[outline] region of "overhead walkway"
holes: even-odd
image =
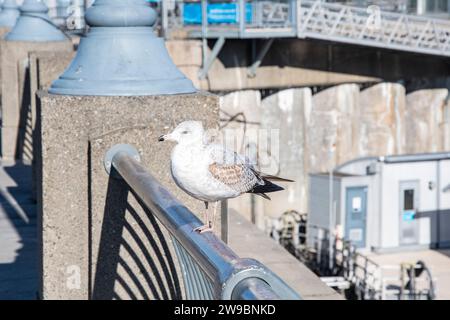
[[[194,4],[176,1],[177,6],[181,8],[191,5],[202,6],[196,12],[198,18],[187,22],[187,14],[172,15],[169,20],[168,10],[163,10],[163,30],[168,31],[182,27],[188,38],[219,39],[250,39],[295,38],[312,39],[359,45],[441,56],[450,56],[450,21],[399,13],[386,12],[375,6],[370,6],[366,8],[324,2],[319,0],[253,1],[238,0],[236,4],[228,3],[236,8],[227,8],[228,12],[227,21],[215,20],[210,17],[215,8],[209,7],[208,1]],[[236,16],[230,20],[229,14]],[[217,43],[223,45],[223,40]]]

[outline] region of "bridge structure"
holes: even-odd
[[[168,2],[162,1],[162,31],[167,35],[181,27],[186,37],[193,39],[217,39],[211,53],[206,59],[200,76],[204,78],[215,57],[216,59],[227,39],[266,39],[265,44],[255,56],[255,60],[249,71],[250,75],[258,67],[275,39],[282,38],[321,40],[336,43],[365,46],[381,49],[388,49],[444,57],[450,57],[450,21],[404,13],[385,11],[381,8],[373,5],[366,8],[316,0],[291,0],[277,1],[239,0],[235,2],[224,2],[225,6],[222,15],[217,3],[209,3],[205,0],[200,3],[184,1]]]

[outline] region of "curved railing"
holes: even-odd
[[[192,229],[202,225],[201,221],[186,207],[171,195],[146,169],[139,161],[139,155],[135,149],[128,145],[117,145],[108,151],[105,158],[105,167],[111,176],[119,179],[123,178],[133,193],[147,209],[148,214],[154,215],[170,234],[180,266],[185,290],[186,299],[265,300],[284,299],[300,299],[300,296],[275,274],[258,261],[251,259],[244,259],[237,256],[228,246],[212,233],[199,234]]]

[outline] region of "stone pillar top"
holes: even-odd
[[[53,23],[50,19],[47,13],[49,8],[40,0],[25,0],[20,9],[20,16],[11,32],[6,35],[5,40],[10,41],[44,42],[49,41],[67,41],[68,39]]]
[[[97,0],[86,12],[86,21],[90,28],[86,36],[81,39],[76,56],[68,68],[52,85],[48,92],[53,94],[70,95],[119,96],[137,96],[192,93],[197,92],[191,81],[180,72],[171,59],[164,44],[164,40],[155,36],[153,26],[156,20],[156,13],[145,0]]]
[[[85,17],[87,24],[93,27],[101,26],[104,27],[114,27],[153,26],[156,21],[156,12],[149,6],[147,1],[143,0],[96,0],[91,8],[86,13]]]

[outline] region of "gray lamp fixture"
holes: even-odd
[[[8,41],[31,41],[35,42],[54,41],[61,41],[68,40],[64,33],[57,28],[48,16],[48,8],[42,1],[36,0],[25,0],[20,9],[20,16],[11,32],[6,35],[5,39]]]
[[[16,0],[5,0],[3,3],[2,7],[2,11],[0,13],[0,27],[6,27],[13,28],[16,23],[18,17],[19,17],[20,13],[19,8],[16,2]]]
[[[145,0],[96,0],[93,5],[87,10],[85,18],[87,23],[91,28],[85,37],[81,39],[76,56],[66,71],[54,82],[49,90],[51,94],[72,95],[121,96],[156,95],[192,93],[196,92],[192,82],[181,73],[170,58],[164,44],[163,39],[156,37],[152,28],[156,20],[156,13]]]

